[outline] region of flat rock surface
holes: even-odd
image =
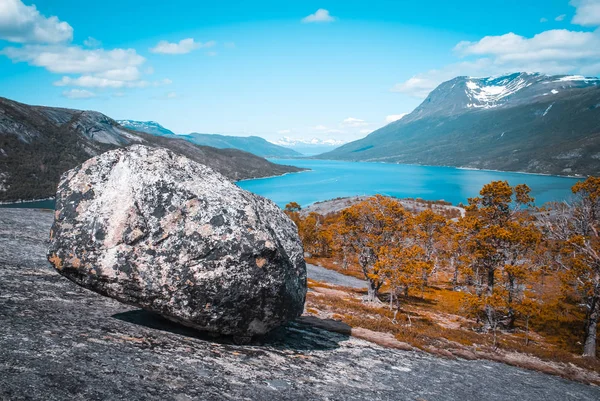
[[[309,264],[306,264],[308,277],[314,280],[326,282],[334,285],[355,288],[367,288],[367,282],[354,277],[345,275],[335,271],[327,269],[321,266]]]
[[[0,209],[0,399],[5,400],[239,400],[363,400],[532,400],[600,400],[600,389],[547,375],[487,361],[445,360],[421,352],[386,349],[344,334],[344,328],[335,327],[336,332],[324,330],[328,322],[302,319],[279,329],[263,340],[246,346],[237,346],[201,337],[193,331],[79,287],[53,271],[45,259],[46,239],[52,220],[52,213],[25,209]]]

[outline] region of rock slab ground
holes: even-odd
[[[324,325],[297,321],[277,329],[261,342],[243,346],[215,342],[200,337],[189,329],[84,289],[56,273],[46,261],[47,236],[54,216],[48,212],[23,209],[0,209],[0,400],[178,400],[372,400],[485,401],[600,400],[600,389],[548,375],[487,361],[445,360],[421,352],[386,349],[358,339],[318,328]]]
[[[57,190],[55,220],[52,227],[48,259],[61,274],[81,286],[125,303],[138,306],[185,325],[218,335],[230,335],[247,342],[254,335],[262,335],[302,314],[306,292],[306,270],[301,242],[294,223],[270,200],[243,190],[212,169],[165,149],[136,145],[127,148],[113,150],[90,159],[63,175]]]

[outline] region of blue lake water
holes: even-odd
[[[484,184],[497,180],[506,180],[512,185],[524,183],[529,185],[538,205],[551,201],[568,200],[572,195],[570,189],[579,179],[562,177],[515,173],[458,169],[458,168],[377,163],[333,161],[302,159],[271,159],[276,163],[292,165],[312,169],[305,172],[288,174],[283,176],[241,181],[237,183],[240,187],[271,199],[281,207],[293,200],[303,206],[319,201],[348,196],[381,194],[403,198],[420,198],[428,200],[443,200],[456,204],[460,202],[466,203],[468,198],[476,196]],[[39,208],[55,208],[53,199],[7,205],[0,205],[0,207]]]
[[[428,200],[443,200],[456,204],[460,202],[466,203],[468,198],[477,196],[483,185],[496,180],[506,180],[512,185],[525,183],[530,187],[538,205],[551,201],[568,200],[572,195],[570,188],[579,180],[574,178],[517,173],[471,170],[443,167],[391,164],[300,159],[272,159],[276,163],[293,165],[311,169],[311,171],[288,174],[283,176],[241,181],[237,183],[240,187],[271,199],[281,207],[293,200],[303,206],[319,201],[348,196],[380,194],[403,198],[420,198]]]

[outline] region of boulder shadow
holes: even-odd
[[[324,350],[330,350],[340,348],[340,343],[349,339],[351,332],[351,327],[342,322],[329,319],[323,319],[313,316],[302,316],[295,320],[275,329],[263,336],[255,337],[248,343],[240,344],[231,336],[221,336],[211,333],[203,332],[169,320],[156,313],[140,309],[111,315],[114,319],[144,327],[215,343],[255,348],[268,347],[283,350],[301,351]]]

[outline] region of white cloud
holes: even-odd
[[[362,129],[358,132],[361,134],[365,134],[365,135],[370,133],[374,131],[371,129]]]
[[[557,29],[544,31],[529,38],[512,33],[496,36],[487,36],[475,42],[463,41],[457,44],[454,49],[455,53],[466,60],[437,69],[418,74],[395,86],[390,90],[422,98],[426,97],[431,90],[441,83],[457,76],[487,76],[516,71],[539,72],[551,74],[570,74],[595,75],[600,73],[600,31],[591,32]]]
[[[235,48],[236,46],[237,45],[233,42],[225,42],[224,45],[225,48]]]
[[[426,97],[432,89],[433,89],[441,82],[435,77],[436,73],[431,70],[429,73],[421,74],[411,77],[405,82],[394,85],[391,90],[393,92],[405,93],[411,96],[422,98]]]
[[[140,88],[171,84],[169,79],[158,80],[149,82],[141,79],[140,67],[147,60],[133,49],[125,49],[119,48],[107,50],[100,48],[102,42],[90,36],[83,43],[85,47],[61,43],[72,41],[73,29],[68,23],[59,21],[57,17],[47,18],[40,14],[34,6],[26,6],[19,0],[0,0],[0,39],[22,43],[22,46],[10,46],[0,50],[0,54],[9,58],[14,62],[23,62],[33,66],[41,67],[52,73],[66,75],[54,83],[55,86],[74,86],[86,88]],[[88,90],[73,89],[63,92],[63,96],[74,98],[87,98],[96,95]],[[194,43],[192,38],[192,44],[207,47],[214,45],[214,41],[201,44]],[[149,66],[145,73],[150,74],[155,71]]]
[[[102,73],[111,70],[118,70],[130,67],[137,67],[145,62],[145,58],[141,56],[133,49],[115,49],[111,50],[97,49],[84,49],[78,46],[69,46],[57,45],[53,46],[27,45],[19,48],[8,47],[0,51],[0,54],[5,55],[16,62],[26,62],[32,65],[46,68],[49,71],[55,73],[70,73],[74,74],[97,73]]]
[[[151,82],[143,80],[124,80],[112,79],[98,76],[88,75],[84,75],[76,78],[63,76],[62,79],[53,83],[56,86],[73,86],[93,88],[144,88],[152,86],[158,87],[156,86],[168,85],[172,83],[172,81],[168,79],[157,81],[153,81]]]
[[[556,17],[555,16],[555,21],[559,21],[558,22],[562,21],[566,18],[566,14],[562,14],[560,15]]]
[[[177,93],[175,92],[168,92],[166,95],[167,99],[173,99],[177,97]]]
[[[330,15],[329,11],[325,9],[319,9],[313,14],[311,14],[305,17],[301,20],[304,23],[313,23],[332,22],[336,20],[336,18]]]
[[[402,113],[400,114],[390,115],[386,116],[386,120],[385,118],[386,123],[390,123],[401,119],[409,113]]]
[[[192,38],[181,39],[178,43],[169,42],[164,40],[159,42],[156,46],[150,49],[151,53],[168,54],[174,55],[177,54],[186,54],[196,49],[203,48],[208,48],[213,46],[217,43],[214,41],[210,41],[205,43],[197,42]]]
[[[94,93],[87,90],[75,89],[70,89],[72,90],[63,91],[62,94],[65,97],[72,99],[88,99],[96,96],[95,95]]]
[[[548,22],[548,19],[544,17],[543,17],[540,19],[540,23],[543,23]]]
[[[35,5],[27,6],[20,0],[0,0],[0,38],[11,42],[22,43],[57,43],[71,40],[73,36],[73,29],[68,23],[60,21],[56,16],[45,17],[36,9]]]
[[[324,131],[328,129],[326,126],[322,125],[318,125],[313,127],[313,130],[320,131]]]
[[[579,31],[563,29],[547,30],[530,37],[525,37],[511,32],[503,35],[484,37],[476,42],[462,41],[453,48],[457,55],[467,60],[417,74],[405,81],[394,86],[391,90],[423,98],[439,84],[457,76],[486,76],[516,71],[539,72],[551,74],[567,74],[596,75],[600,74],[600,28],[593,31]],[[577,9],[571,23],[585,26],[596,27],[600,26],[600,0],[571,0],[570,4]],[[556,20],[563,20],[565,16],[559,15]],[[542,18],[539,22],[547,22],[547,18]]]
[[[600,26],[600,0],[571,0],[570,4],[576,8],[576,12],[572,20],[572,23],[584,26]]]
[[[101,47],[102,43],[98,40],[90,36],[83,42],[86,47],[92,48],[96,48]]]
[[[134,66],[128,66],[123,68],[117,69],[111,69],[97,74],[98,77],[103,78],[115,80],[126,81],[131,81],[138,80],[141,74],[138,68]]]
[[[206,55],[210,57],[213,57],[217,55],[217,52],[213,51],[209,51],[211,52],[206,52]]]
[[[591,58],[600,57],[600,36],[592,32],[571,31],[563,29],[545,31],[528,38],[512,33],[496,36],[487,36],[476,42],[463,41],[456,45],[455,51],[462,56],[477,55],[489,55],[495,57],[495,62],[501,64],[531,62],[564,61],[587,61]]]
[[[77,77],[64,76],[53,84],[57,86],[73,86],[105,88],[139,88],[169,84],[170,80],[157,81],[151,82],[140,80],[142,74],[138,68],[145,62],[145,58],[141,56],[133,49],[115,49],[111,50],[97,49],[87,49],[77,46],[53,45],[26,45],[22,47],[8,47],[0,51],[4,55],[16,62],[25,62],[31,65],[42,67],[53,73],[68,74],[82,74]]]
[[[292,132],[290,129],[283,129],[285,130],[280,130],[276,132],[281,135],[288,134]]]
[[[369,123],[364,120],[356,118],[350,117],[348,117],[342,121],[342,125],[348,126],[351,127],[357,127],[369,125]]]

